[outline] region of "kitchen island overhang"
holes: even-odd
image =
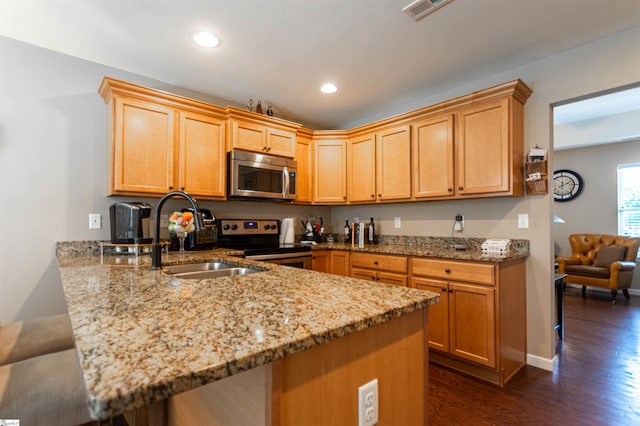
[[[226,260],[268,269],[261,273],[210,280],[176,280],[162,271],[151,271],[146,256],[136,265],[118,263],[118,257],[84,254],[80,251],[66,250],[58,243],[58,265],[76,341],[76,346],[89,398],[90,414],[98,420],[151,404],[253,368],[270,364],[315,347],[339,340],[424,309],[423,333],[426,337],[426,308],[439,300],[437,294],[411,289],[228,257],[234,252],[217,250],[191,253],[184,255],[169,254],[163,260],[167,265],[214,260]],[[423,374],[426,383],[426,339],[422,339],[420,352]]]

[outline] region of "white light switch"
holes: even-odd
[[[528,214],[518,214],[518,228],[529,228],[529,225]]]

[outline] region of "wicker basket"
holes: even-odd
[[[527,194],[546,194],[548,191],[547,184],[548,182],[547,177],[547,173],[541,174],[542,178],[538,180],[532,181],[526,181]]]
[[[528,177],[529,175],[534,173],[547,174],[547,162],[548,161],[544,160],[543,161],[529,162],[525,163],[525,177]]]

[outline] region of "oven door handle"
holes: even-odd
[[[246,259],[255,260],[267,260],[296,258],[311,257],[311,252],[297,252],[295,253],[281,253],[275,254],[253,255],[245,256]]]
[[[283,174],[282,178],[283,176],[282,194],[283,198],[286,198],[289,191],[290,181],[288,168],[285,165],[282,172]]]

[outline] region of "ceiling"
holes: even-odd
[[[417,22],[400,10],[413,0],[174,0],[152,1],[122,0],[0,0],[0,35],[64,53],[228,100],[230,104],[243,105],[251,98],[273,106],[275,115],[305,124],[313,129],[338,128],[376,114],[390,105],[403,106],[458,86],[640,25],[640,1],[636,0],[456,0]],[[192,31],[211,30],[221,38],[221,46],[210,51],[193,45],[190,38]],[[338,86],[338,92],[331,95],[320,94],[319,87],[328,80]]]

